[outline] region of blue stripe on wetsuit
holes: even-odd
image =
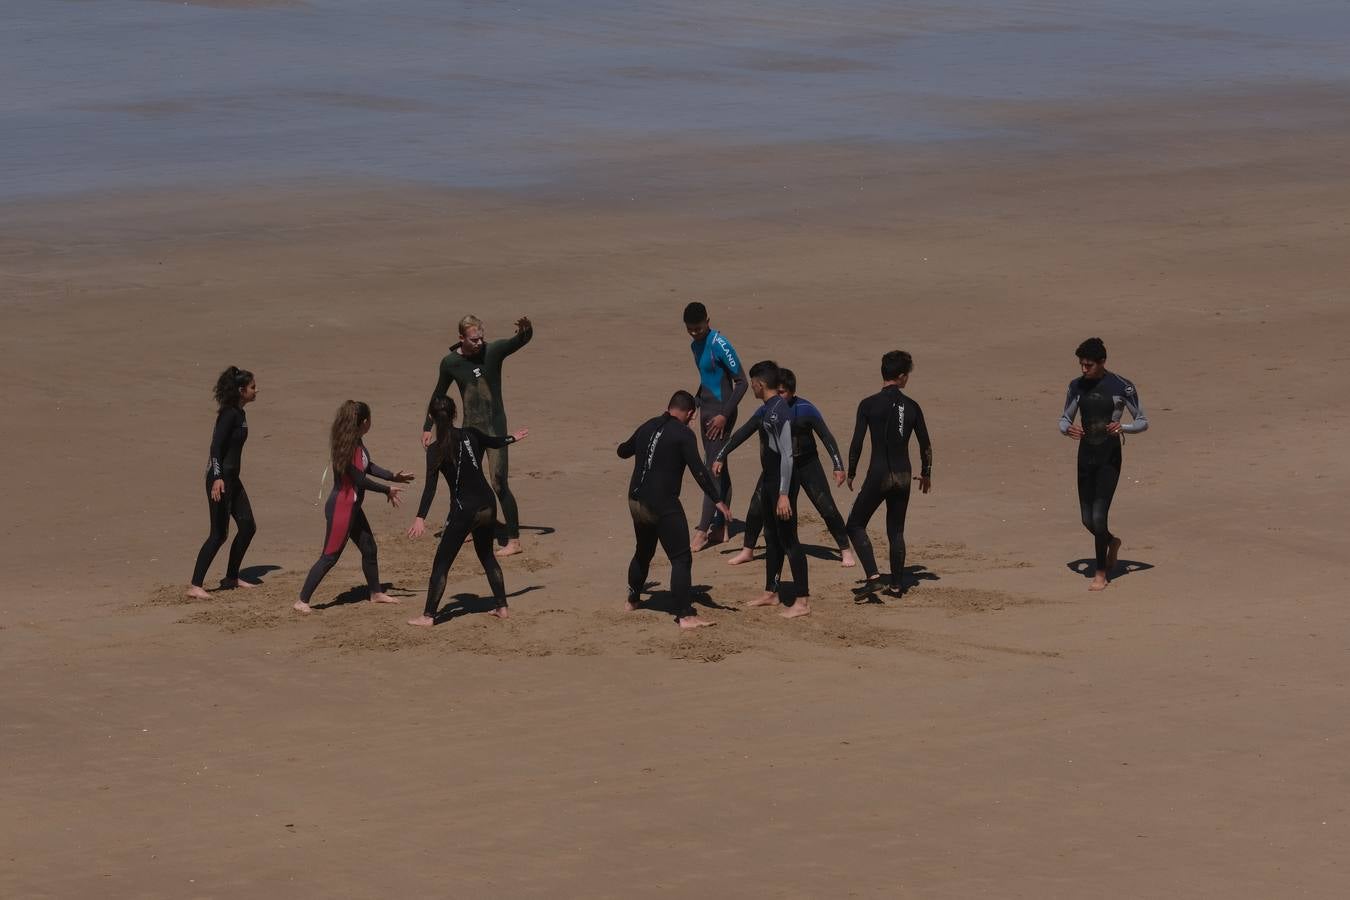
[[[726,400],[725,390],[742,371],[739,359],[730,342],[717,331],[712,329],[703,339],[691,342],[691,347],[699,373],[701,389],[706,395],[719,402]]]

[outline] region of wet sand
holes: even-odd
[[[10,204],[0,235],[7,390],[3,737],[2,893],[21,897],[476,896],[1341,896],[1345,882],[1346,625],[1345,438],[1347,123],[1335,90],[1312,88],[1098,104],[991,105],[978,113],[1054,131],[1054,151],[960,143],[905,150],[864,142],[647,148],[533,194],[335,180],[79,196]],[[761,567],[727,568],[721,548],[695,556],[694,583],[708,586],[718,627],[685,636],[658,612],[620,613],[631,538],[615,446],[693,375],[678,312],[688,298],[703,299],[744,358],[786,362],[843,441],[884,350],[903,346],[918,360],[910,391],[923,404],[935,442],[934,492],[910,505],[910,562],[921,579],[902,603],[854,605],[849,571],[821,554],[811,560],[816,614],[794,622],[735,607],[759,588]],[[307,619],[287,610],[322,537],[319,480],[332,408],[349,396],[373,404],[372,454],[387,467],[418,468],[420,416],[456,319],[472,311],[499,337],[519,314],[534,318],[537,339],[506,365],[511,424],[532,434],[511,456],[527,554],[504,562],[513,620],[466,613],[427,633],[402,624],[420,605],[434,542],[401,536],[414,511],[367,503],[398,609],[360,603],[354,551],[327,578]],[[1128,570],[1103,594],[1088,594],[1081,569],[1092,543],[1077,522],[1072,445],[1054,430],[1078,340],[1105,337],[1113,368],[1138,383],[1153,429],[1129,443],[1113,519]],[[188,603],[180,594],[207,523],[201,486],[215,373],[232,362],[255,370],[261,385],[243,465],[261,530],[247,559],[266,586]],[[448,586],[470,611],[486,584],[464,553]],[[755,460],[746,450],[733,463],[741,515]],[[824,549],[824,529],[809,515],[802,534]]]

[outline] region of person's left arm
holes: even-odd
[[[1138,434],[1147,430],[1149,423],[1140,403],[1138,392],[1132,382],[1124,380],[1123,398],[1125,409],[1130,413],[1132,420],[1129,424],[1120,422],[1120,432],[1128,434]]]
[[[833,470],[837,472],[843,471],[845,467],[837,442],[828,428],[818,409],[812,405],[805,419],[809,428],[819,437],[831,461]]]
[[[515,335],[503,342],[502,356],[510,355],[518,351],[531,341],[533,334],[532,323],[528,317],[522,317],[515,322],[517,331]]]
[[[931,479],[933,460],[932,446],[924,415],[921,407],[916,402],[915,406],[916,414],[913,428],[913,432],[918,440],[921,466],[920,477],[920,485],[923,493],[927,493],[931,485]]]

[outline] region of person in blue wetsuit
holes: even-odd
[[[848,541],[844,519],[835,504],[828,481],[818,455],[816,436],[823,443],[832,464],[836,485],[842,485],[845,479],[844,466],[837,442],[829,430],[820,411],[809,401],[796,395],[796,378],[791,369],[779,368],[780,384],[778,392],[794,408],[793,429],[794,463],[800,485],[820,515],[840,551],[842,567],[853,567],[856,563]],[[746,515],[743,549],[727,561],[729,565],[739,565],[753,560],[753,551],[764,524],[763,509],[760,492],[755,491]]]
[[[704,304],[692,301],[684,308],[683,319],[687,331],[692,339],[691,348],[699,373],[700,383],[694,394],[698,408],[706,466],[711,465],[723,448],[727,438],[735,428],[738,406],[749,385],[736,351],[723,334],[711,328],[708,312]],[[694,552],[727,539],[730,523],[718,510],[710,498],[705,497],[700,518],[691,541],[691,548]],[[732,487],[729,470],[724,467],[719,479],[719,492],[724,503],[730,504]]]
[[[750,383],[756,397],[765,402],[750,421],[733,435],[712,465],[714,477],[724,469],[727,456],[757,430],[760,436],[762,474],[758,489],[764,509],[773,511],[766,519],[766,580],[764,593],[746,605],[751,606],[769,606],[781,603],[785,608],[781,615],[792,618],[810,614],[808,569],[805,555],[797,536],[797,500],[800,484],[794,464],[793,441],[793,421],[797,410],[777,392],[781,373],[775,362],[766,360],[755,364],[750,371]],[[781,570],[786,559],[792,574],[792,584],[782,583]]]
[[[1083,374],[1070,383],[1059,425],[1061,433],[1079,442],[1077,465],[1077,482],[1082,525],[1094,535],[1095,575],[1088,590],[1101,591],[1107,586],[1109,575],[1116,565],[1121,542],[1108,528],[1108,515],[1122,467],[1122,435],[1141,433],[1148,428],[1148,421],[1141,408],[1137,388],[1128,380],[1105,369],[1106,349],[1103,340],[1094,337],[1083,342],[1075,351]],[[1131,423],[1121,422],[1125,411],[1130,412]]]

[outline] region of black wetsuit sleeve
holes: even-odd
[[[532,325],[521,330],[504,342],[503,353],[504,356],[513,354],[522,348],[531,341],[533,334],[533,330]]]
[[[366,474],[388,481],[393,481],[396,477],[395,473],[380,466],[373,461],[367,453],[367,465]]]
[[[618,457],[622,459],[629,459],[635,456],[639,429],[626,441],[620,444],[617,450]]]
[[[758,411],[730,437],[719,452],[715,461],[724,462],[729,455],[759,429],[762,418],[761,412]]]
[[[833,465],[833,470],[840,470],[844,467],[837,442],[825,423],[822,417],[813,416],[806,419],[808,426],[814,431],[824,445]]]
[[[931,477],[933,458],[932,447],[923,412],[921,407],[915,404],[917,414],[914,425],[914,433],[918,439],[921,465],[921,476],[927,478]]]
[[[347,473],[356,487],[361,490],[368,490],[387,495],[390,495],[390,487],[382,483],[369,478],[366,473],[350,464],[347,469]]]
[[[859,403],[856,416],[855,429],[851,440],[848,460],[847,475],[850,479],[855,477],[858,463],[862,452],[864,440],[868,430],[866,415],[866,400]]]
[[[726,407],[727,410],[733,411],[737,408],[747,391],[749,386],[749,381],[742,368],[738,367],[731,375],[732,387],[731,397]]]
[[[439,368],[439,372],[437,384],[430,399],[447,395],[452,378],[451,369],[447,364],[447,359],[443,358]],[[428,413],[424,422],[424,432],[431,432],[433,425],[431,417]]]
[[[515,442],[515,439],[513,435],[498,436],[486,434],[475,428],[469,427],[464,429],[466,432],[470,432],[477,438],[477,446],[492,449],[499,449]]]
[[[698,453],[696,440],[692,431],[685,429],[679,440],[680,451],[685,465],[703,491],[715,504],[722,501],[721,492],[717,483],[700,457]]]
[[[217,418],[212,438],[210,449],[209,465],[212,480],[223,479],[223,462],[225,458],[229,439],[235,428],[237,416],[237,411],[230,406],[221,411]]]
[[[417,518],[425,519],[436,494],[439,478],[439,467],[437,457],[438,450],[436,444],[426,448],[426,479],[419,504]]]

